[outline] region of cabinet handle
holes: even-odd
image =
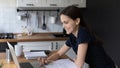
[[[53,42],[51,42],[51,50],[53,50]]]
[[[58,43],[56,41],[56,49],[58,49]]]
[[[26,4],[26,6],[34,6],[34,4]]]
[[[50,4],[50,6],[57,6],[57,4]]]

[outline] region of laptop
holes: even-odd
[[[19,63],[16,55],[13,47],[8,41],[7,43],[9,48],[14,62],[16,64],[17,68],[40,68],[40,63],[38,61],[30,62],[25,62]]]

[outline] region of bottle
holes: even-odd
[[[9,63],[12,61],[12,56],[9,49],[6,48],[6,62]]]
[[[32,35],[32,27],[29,26],[27,29],[28,31],[27,30],[27,35],[30,36]]]

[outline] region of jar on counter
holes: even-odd
[[[22,26],[23,30],[22,28],[22,36],[27,36],[28,33],[27,26]]]

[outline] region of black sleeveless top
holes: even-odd
[[[88,47],[86,56],[85,61],[85,62],[89,64],[90,68],[115,68],[115,66],[113,65],[115,65],[111,58],[106,54],[104,48],[103,48],[101,43],[97,42],[96,44],[95,40],[96,42],[96,38],[95,37],[91,35],[89,31],[83,27],[80,27],[79,29],[77,38],[72,34],[69,35],[69,39],[66,41],[66,45],[72,48],[77,55],[77,52],[79,44],[84,43],[88,43]]]

